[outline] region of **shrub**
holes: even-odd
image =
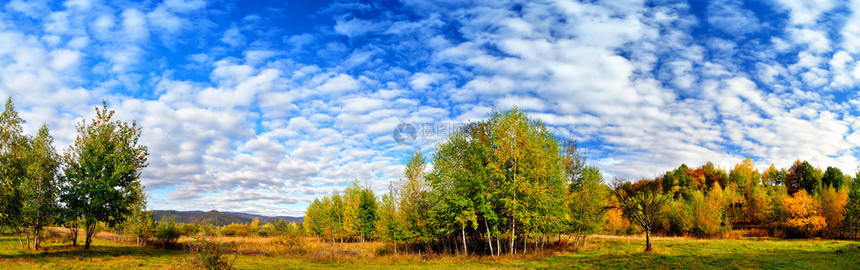
[[[200,226],[199,226],[195,224],[182,224],[180,228],[180,231],[183,236],[192,236],[197,235],[200,231]]]
[[[227,258],[227,251],[223,246],[203,238],[197,238],[194,242],[187,246],[187,251],[192,255],[185,260],[184,266],[189,267],[192,269],[209,269],[213,270],[234,269],[233,262],[237,257]]]
[[[231,224],[225,226],[221,228],[221,235],[224,236],[249,236],[252,232],[251,227],[247,224]]]
[[[278,237],[275,241],[276,244],[283,247],[286,253],[293,254],[302,254],[306,253],[306,248],[303,236],[297,230],[293,230],[285,233]]]
[[[233,236],[237,235],[237,231],[234,228],[228,227],[225,226],[220,229],[219,234],[222,236]]]
[[[181,236],[180,227],[172,220],[166,222],[163,218],[155,227],[154,237],[162,244],[162,247],[175,244],[177,239]]]

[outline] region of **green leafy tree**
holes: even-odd
[[[23,134],[22,127],[24,120],[20,118],[14,106],[13,100],[9,97],[6,101],[3,113],[0,116],[0,225],[14,229],[17,233],[22,248],[24,244],[20,237],[20,229],[24,222],[24,218],[22,210],[24,199],[22,191],[20,187],[26,176],[25,164],[26,138]]]
[[[821,183],[824,188],[831,187],[838,190],[845,186],[846,180],[841,170],[837,168],[833,167],[827,167],[826,171],[821,179]]]
[[[606,210],[608,209],[608,205],[610,193],[608,188],[605,184],[598,168],[593,166],[585,166],[579,180],[572,183],[567,201],[568,206],[567,221],[569,227],[567,231],[568,235],[578,236],[582,236],[582,241],[577,241],[575,246],[584,244],[585,236],[599,231],[604,223]]]
[[[32,237],[34,249],[39,249],[41,242],[41,233],[44,227],[51,225],[56,221],[59,208],[57,200],[60,176],[59,171],[59,157],[53,147],[53,139],[49,133],[47,125],[43,125],[39,130],[36,137],[26,140],[25,159],[24,169],[25,175],[20,187],[23,201],[21,210],[24,225]]]
[[[818,194],[821,188],[821,176],[816,175],[816,168],[806,161],[802,162],[798,160],[792,166],[789,170],[786,179],[786,185],[790,196],[802,189],[805,190],[809,194]]]
[[[398,199],[396,195],[397,190],[393,186],[389,186],[389,193],[381,195],[378,211],[378,217],[376,225],[375,223],[376,234],[379,239],[392,242],[394,247],[395,254],[397,254],[398,241],[404,240],[403,233],[404,224],[402,212],[398,211]]]
[[[430,197],[433,201],[431,211],[434,222],[435,233],[439,235],[451,235],[455,230],[460,232],[459,238],[462,242],[463,253],[468,254],[468,246],[465,232],[467,228],[477,229],[477,203],[474,199],[479,197],[476,186],[478,182],[486,180],[475,174],[481,172],[473,157],[474,152],[469,150],[471,146],[463,131],[457,131],[444,143],[438,146],[434,156],[433,169],[426,178],[433,192]]]
[[[413,239],[422,244],[428,245],[432,237],[430,230],[430,220],[426,217],[429,210],[429,202],[428,197],[429,187],[425,180],[426,160],[420,150],[414,153],[406,166],[405,173],[406,178],[399,192],[400,196],[399,208],[401,209],[405,221],[404,236],[409,239]]]
[[[306,233],[311,236],[314,236],[318,238],[323,237],[325,230],[324,226],[325,218],[325,209],[323,209],[323,203],[318,198],[311,202],[308,207],[304,219]],[[277,226],[280,228],[282,226]],[[284,225],[287,223],[283,223]]]
[[[843,211],[844,218],[843,219],[843,229],[849,237],[854,238],[860,236],[860,172],[858,172],[853,180],[848,186],[848,199]]]
[[[135,122],[129,123],[113,120],[114,111],[108,109],[105,102],[101,108],[96,108],[96,118],[88,123],[84,121],[77,128],[78,136],[65,155],[66,164],[65,173],[69,183],[66,187],[66,197],[71,208],[67,210],[76,212],[83,218],[86,231],[86,240],[84,249],[89,249],[98,222],[103,222],[111,228],[122,222],[142,199],[140,176],[147,164],[148,148],[138,143],[142,131]]]
[[[378,218],[377,211],[377,201],[373,191],[369,187],[365,187],[360,192],[359,215],[360,232],[363,239],[370,239],[374,236],[376,222]]]

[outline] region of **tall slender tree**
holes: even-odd
[[[6,100],[3,113],[0,116],[0,226],[4,226],[12,228],[16,230],[21,246],[25,246],[20,236],[20,229],[23,224],[23,195],[20,187],[25,177],[25,161],[24,157],[26,137],[23,134],[22,125],[25,121],[18,115],[11,97]]]
[[[25,176],[21,184],[23,202],[21,211],[24,225],[28,231],[28,240],[31,234],[35,250],[39,249],[41,242],[41,234],[44,227],[53,224],[57,217],[59,207],[57,201],[60,176],[59,171],[59,158],[53,146],[53,139],[49,133],[47,125],[43,125],[39,130],[37,136],[27,140],[25,155]]]

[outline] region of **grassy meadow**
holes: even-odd
[[[495,259],[484,256],[438,256],[430,258],[416,254],[398,255],[376,255],[379,249],[389,248],[378,242],[338,244],[334,258],[329,244],[309,241],[306,255],[286,255],[277,247],[275,238],[250,237],[220,237],[212,240],[229,245],[233,251],[229,256],[237,269],[307,269],[330,268],[369,269],[410,269],[414,268],[455,269],[574,268],[644,268],[667,269],[681,268],[704,269],[756,269],[765,268],[788,269],[835,269],[856,268],[860,263],[860,242],[835,240],[792,240],[761,238],[715,239],[665,238],[657,237],[654,241],[655,251],[643,254],[644,240],[640,237],[593,236],[584,249],[550,253],[507,256]],[[188,256],[183,250],[138,247],[128,239],[117,242],[115,235],[102,232],[95,238],[92,250],[83,251],[57,238],[46,241],[44,251],[21,249],[17,237],[10,234],[0,234],[0,268],[7,269],[186,269],[182,263]],[[183,238],[179,242],[187,242],[193,239]]]

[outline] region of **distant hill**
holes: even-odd
[[[221,212],[223,213],[235,215],[241,217],[248,218],[252,220],[255,218],[259,218],[261,223],[268,223],[277,221],[281,219],[285,220],[287,222],[302,222],[304,217],[281,216],[276,216],[272,217],[252,214],[237,212]]]
[[[213,210],[208,212],[198,211],[186,211],[164,210],[153,210],[153,218],[159,220],[163,217],[174,220],[181,223],[192,223],[204,225],[212,224],[218,226],[228,225],[234,223],[248,223],[252,222],[254,218],[259,218],[261,224],[270,223],[283,219],[288,222],[299,222],[303,221],[303,217],[297,217],[283,216],[273,217],[235,212],[221,212]]]

